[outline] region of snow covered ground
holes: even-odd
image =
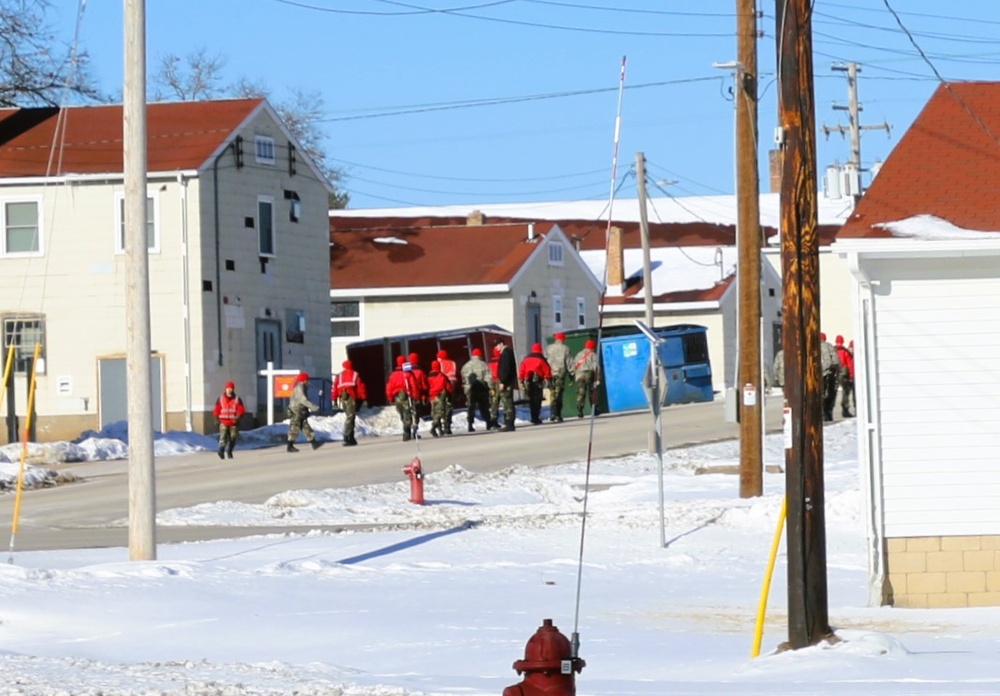
[[[790,652],[775,650],[787,638],[785,563],[781,555],[771,589],[761,657],[750,659],[755,615],[784,487],[782,474],[766,473],[764,497],[739,499],[737,476],[714,472],[738,464],[738,443],[728,442],[669,451],[664,455],[665,545],[661,547],[657,459],[644,452],[620,459],[584,462],[586,443],[580,443],[580,460],[540,470],[516,466],[493,474],[475,475],[457,464],[425,478],[425,506],[406,504],[408,482],[325,490],[285,490],[258,506],[223,502],[158,512],[163,525],[361,525],[351,532],[278,535],[159,546],[156,562],[129,562],[126,548],[14,553],[11,564],[0,564],[0,694],[48,696],[216,696],[297,694],[301,696],[497,696],[520,679],[511,664],[524,656],[525,643],[547,617],[567,636],[578,631],[585,667],[577,679],[577,694],[614,696],[696,694],[1000,694],[1000,669],[997,665],[1000,609],[909,610],[866,606],[866,563],[854,424],[849,421],[827,426],[825,444],[830,619],[840,643]],[[111,432],[31,450],[33,462],[123,457],[127,446]],[[157,456],[215,448],[214,438],[169,434],[156,441]],[[398,429],[391,415],[372,412],[359,425],[359,436]],[[283,439],[283,424],[244,434],[243,446],[272,444]],[[0,450],[15,464],[0,464],[0,481],[17,474],[20,447]],[[314,419],[323,438],[339,439],[340,420]],[[783,461],[780,436],[766,438],[767,462]],[[41,484],[50,479],[43,467],[28,467],[26,479]]]

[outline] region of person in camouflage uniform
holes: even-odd
[[[475,411],[478,409],[480,417],[486,423],[488,431],[495,421],[490,409],[491,404],[492,378],[490,368],[482,358],[482,352],[478,347],[472,350],[470,360],[461,368],[461,377],[468,406],[467,415],[468,432],[474,432]]]
[[[574,356],[572,368],[576,390],[576,408],[578,418],[583,418],[586,401],[589,397],[591,409],[596,413],[596,388],[600,384],[598,371],[599,367],[596,351],[596,343],[593,339],[585,341],[585,347]]]
[[[427,378],[432,420],[431,435],[436,438],[446,434],[451,434],[450,421],[447,421],[448,428],[446,429],[446,419],[450,413],[449,409],[453,387],[450,378],[440,370],[440,364],[438,360],[433,360]]]
[[[822,386],[822,397],[824,420],[828,422],[834,420],[833,412],[837,396],[840,367],[840,361],[834,346],[828,342],[825,333],[820,333],[821,382]]]
[[[410,369],[410,365],[403,356],[396,356],[396,368],[390,375],[386,385],[386,396],[388,403],[393,404],[398,412],[403,429],[402,441],[409,441],[415,434],[416,413],[415,409],[420,397],[419,389]]]
[[[514,403],[514,391],[518,386],[518,366],[513,348],[502,339],[498,339],[496,344],[500,349],[498,360],[497,377],[500,405],[504,412],[504,425],[501,430],[505,432],[511,432],[515,430],[515,423],[516,415]]]
[[[779,388],[784,388],[784,358],[783,349],[780,349],[775,355],[772,367],[773,380],[773,384]]]
[[[294,445],[300,431],[303,432],[314,450],[319,448],[321,443],[315,439],[315,435],[308,421],[309,413],[317,411],[321,408],[307,397],[309,375],[301,371],[296,377],[296,382],[290,399],[287,413],[289,421],[286,450],[291,453],[299,451]]]
[[[346,360],[342,363],[343,371],[334,378],[331,391],[334,402],[338,403],[345,415],[345,421],[343,431],[343,446],[354,446],[358,444],[355,435],[356,413],[360,405],[367,406],[366,386],[360,376],[353,368],[352,361]]]
[[[491,380],[489,384],[489,406],[490,418],[487,429],[490,430],[496,430],[500,428],[499,424],[500,392],[498,379],[499,357],[500,354],[498,346],[494,346],[491,359],[488,364],[491,376]]]
[[[564,344],[565,334],[561,332],[556,332],[552,343],[545,348],[545,357],[550,366],[552,374],[550,382],[550,392],[549,396],[550,408],[550,415],[549,420],[553,422],[562,422],[563,398],[566,386],[567,378],[572,372],[571,356],[569,348]]]

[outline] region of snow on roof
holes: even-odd
[[[735,247],[719,247],[690,246],[686,247],[659,247],[650,249],[651,273],[653,295],[657,296],[680,291],[709,289],[734,272],[738,255]],[[624,273],[626,278],[642,275],[642,249],[624,249]],[[604,278],[606,258],[605,250],[580,251],[584,261],[597,278]]]
[[[478,210],[488,217],[492,215],[541,220],[599,220],[608,218],[608,200],[577,200],[526,203],[465,204],[459,205],[331,210],[329,215],[337,217],[432,217],[464,216]],[[666,197],[648,198],[647,213],[650,222],[677,223],[705,222],[710,224],[735,225],[737,218],[737,197],[733,195]],[[852,210],[851,200],[846,198],[833,199],[818,195],[819,225],[839,225],[846,221]],[[765,193],[760,195],[760,219],[763,226],[777,228],[780,220],[780,202],[778,193]],[[613,206],[613,220],[623,222],[640,222],[638,199],[615,199]]]
[[[932,240],[971,240],[987,238],[993,239],[1000,238],[1000,231],[981,231],[964,229],[934,215],[923,214],[900,220],[877,224],[872,227],[880,227],[889,231],[896,237],[914,238]]]

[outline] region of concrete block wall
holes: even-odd
[[[1000,606],[1000,535],[980,536],[947,536],[892,538],[887,540],[887,559],[888,579],[886,602],[897,607],[920,608],[936,608]]]

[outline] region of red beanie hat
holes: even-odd
[[[826,333],[822,332],[820,334],[820,340],[822,341],[826,341],[827,339]]]
[[[531,352],[536,353],[541,353],[542,351],[542,347],[540,343],[536,343],[532,345]]]
[[[844,344],[844,340],[843,336],[839,335],[837,335],[835,341],[836,345],[842,345]]]
[[[437,352],[437,358],[442,359],[446,359],[448,358],[448,354],[446,350],[442,349]]]
[[[396,363],[397,367],[401,367],[406,361],[406,360],[403,355],[399,355],[396,359]]]
[[[440,363],[436,360],[435,360],[430,363],[431,371],[439,371],[440,367]]]
[[[473,348],[471,352],[471,355],[477,357],[482,357],[482,353],[481,349],[477,348]]]
[[[417,365],[419,362],[419,357],[417,353],[411,352],[408,357],[408,361],[413,365]]]
[[[230,381],[225,384],[225,388],[226,390],[231,389],[235,389],[235,385],[234,382]]]
[[[310,379],[309,374],[303,371],[298,374],[296,378],[296,382],[305,382]]]
[[[554,334],[554,338],[557,340],[565,340],[565,333],[562,332],[558,332]]]
[[[592,340],[587,340],[585,343],[585,348],[591,349],[595,349],[596,347],[596,343],[595,341],[591,339]]]
[[[348,370],[353,369],[353,365],[351,360],[345,360],[342,364],[343,368]]]

